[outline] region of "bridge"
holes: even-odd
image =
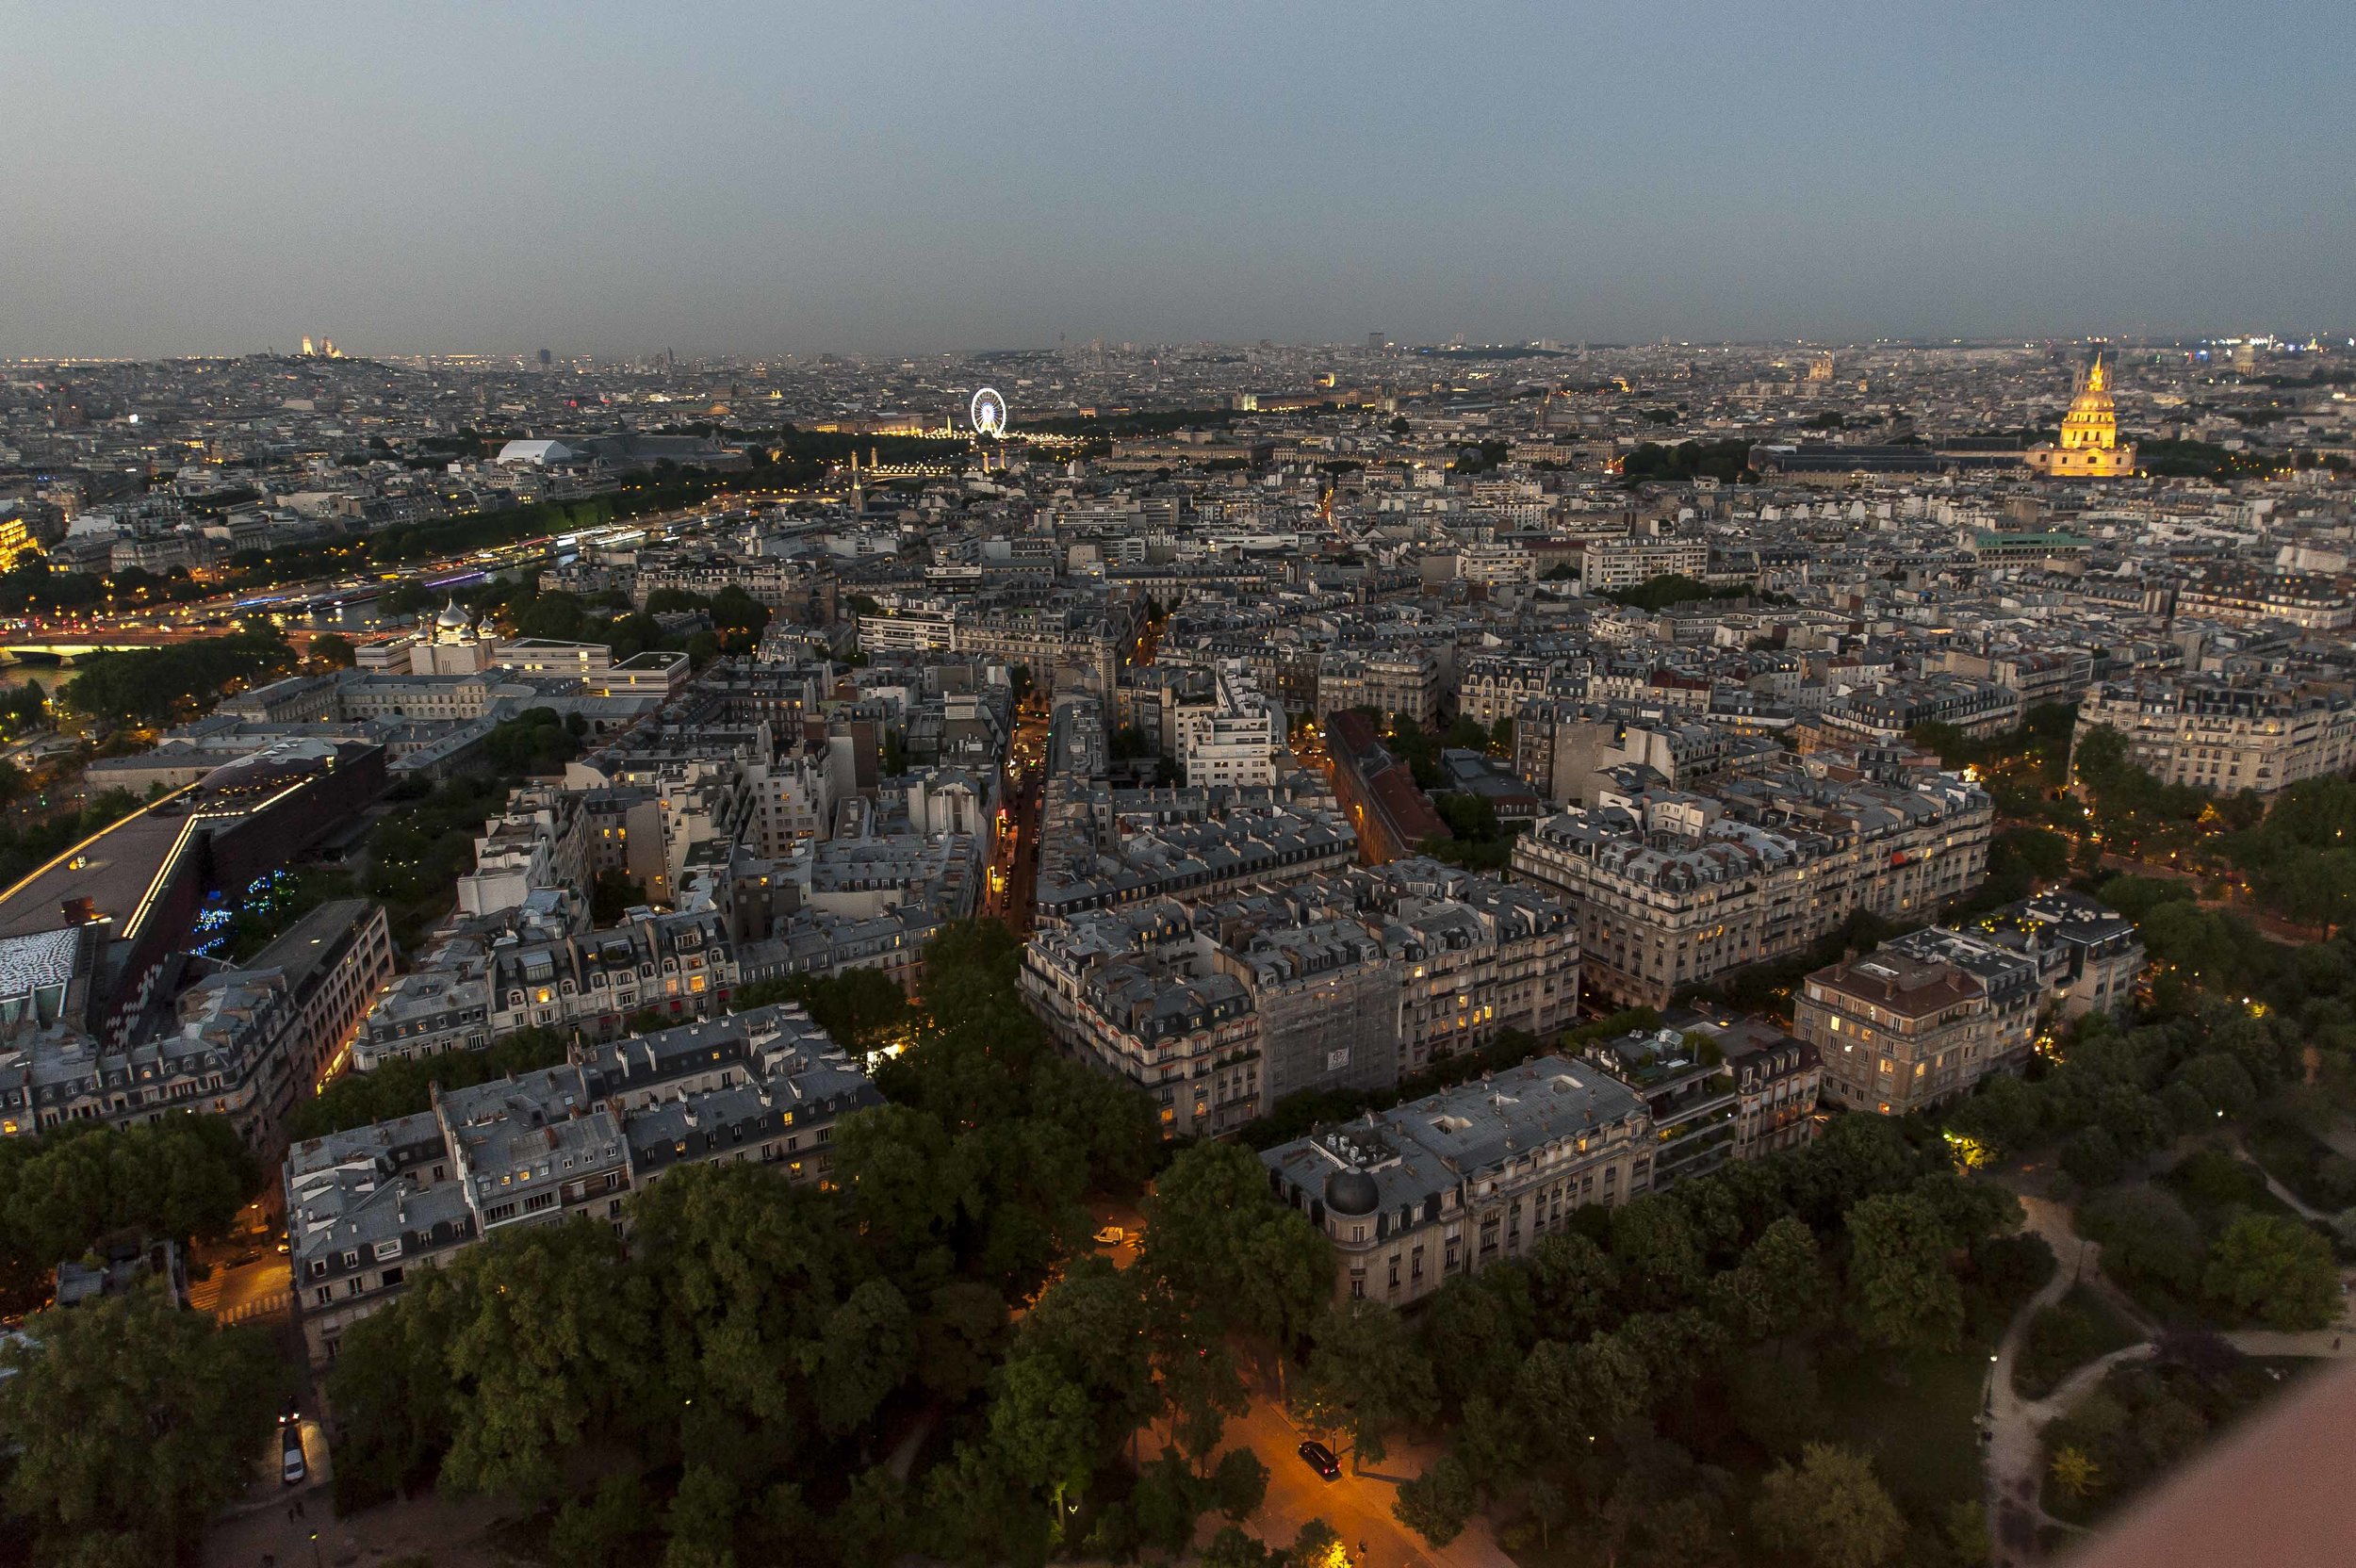
[[[101,631],[79,635],[60,633],[45,637],[38,632],[14,640],[0,640],[0,663],[18,664],[29,662],[68,664],[99,653],[123,652],[175,645],[205,634],[198,631]]]

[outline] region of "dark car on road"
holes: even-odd
[[[1334,1454],[1324,1444],[1312,1440],[1301,1443],[1298,1450],[1301,1456],[1320,1477],[1329,1481],[1337,1479],[1342,1472]]]

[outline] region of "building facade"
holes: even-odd
[[[1432,1296],[1451,1278],[1525,1256],[1581,1206],[1617,1204],[1650,1189],[1653,1131],[1642,1100],[1594,1066],[1548,1055],[1357,1121],[1318,1132],[1263,1152],[1273,1193],[1330,1237],[1337,1253],[1336,1296],[1405,1306]]]

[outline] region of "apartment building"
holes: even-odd
[[[1591,1044],[1585,1058],[1626,1085],[1644,1101],[1652,1124],[1654,1190],[1717,1169],[1729,1162],[1750,1160],[1806,1144],[1813,1136],[1821,1077],[1820,1059],[1813,1049],[1757,1018],[1714,1018],[1677,1008],[1658,1027]]]
[[[1457,714],[1492,728],[1500,721],[1514,718],[1527,703],[1556,695],[1556,685],[1565,679],[1564,661],[1503,655],[1481,655],[1465,661],[1459,677],[1456,694]]]
[[[1529,584],[1536,580],[1535,558],[1528,547],[1518,542],[1490,541],[1460,543],[1455,555],[1455,573],[1460,580],[1490,589]]]
[[[631,1177],[618,1117],[595,1104],[578,1066],[565,1065],[436,1095],[429,1111],[300,1143],[288,1152],[285,1174],[292,1291],[311,1359],[319,1364],[333,1360],[347,1329],[397,1298],[418,1269],[437,1266],[493,1229],[592,1215],[618,1226]]]
[[[1320,716],[1353,709],[1367,708],[1385,716],[1399,714],[1416,723],[1429,725],[1442,717],[1443,694],[1452,690],[1444,680],[1445,666],[1437,653],[1425,648],[1410,647],[1373,651],[1326,653],[1319,661],[1316,706]]]
[[[1700,580],[1709,568],[1709,547],[1706,541],[1695,538],[1617,535],[1586,540],[1582,549],[1581,580],[1586,593],[1595,594],[1634,587],[1654,578],[1674,575]]]
[[[295,1305],[313,1363],[333,1361],[345,1330],[398,1297],[423,1268],[440,1266],[471,1243],[502,1229],[586,1216],[623,1231],[627,1195],[678,1164],[760,1162],[796,1182],[828,1181],[833,1133],[843,1117],[882,1102],[871,1081],[797,1005],[766,1007],[581,1050],[565,1064],[436,1094],[428,1111],[303,1142],[287,1152],[284,1173]]]
[[[1284,739],[1284,718],[1240,664],[1221,664],[1214,673],[1214,689],[1207,701],[1179,701],[1171,707],[1177,756],[1186,784],[1198,787],[1272,785],[1276,779],[1276,754]]]
[[[1036,906],[1041,920],[1068,920],[1079,912],[1167,896],[1196,901],[1252,885],[1292,881],[1337,869],[1353,858],[1358,839],[1347,822],[1329,810],[1280,803],[1235,807],[1215,817],[1170,822],[1121,837],[1112,832],[1099,848],[1093,813],[1086,804],[1071,801],[1057,816],[1056,781],[1051,775],[1043,821],[1046,838],[1039,871]]]
[[[535,785],[517,790],[501,816],[486,822],[484,832],[476,838],[475,869],[457,878],[458,906],[466,915],[491,915],[520,906],[533,889],[568,887],[584,894],[593,881],[587,823],[579,794],[552,786]]]
[[[1437,1061],[1485,1045],[1505,1028],[1545,1037],[1569,1024],[1578,1008],[1579,950],[1575,921],[1561,905],[1541,893],[1419,858],[1182,905],[1169,900],[1080,914],[1037,932],[1025,951],[1021,989],[1064,1048],[1156,1096],[1171,1135],[1222,1134],[1304,1089],[1381,1089]]]
[[[1795,1035],[1817,1050],[1824,1065],[1823,1090],[1828,1100],[1855,1110],[1902,1117],[1966,1092],[1997,1064],[1999,1021],[1981,978],[1952,963],[1921,959],[1888,948],[1809,974],[1794,999]]]
[[[1581,947],[1576,916],[1559,901],[1536,889],[1512,886],[1416,856],[1340,880],[1335,890],[1378,927],[1399,973],[1398,1036],[1400,1073],[1412,1075],[1444,1059],[1485,1046],[1502,1030],[1514,1029],[1543,1039],[1577,1019]]]
[[[1737,734],[1727,726],[1693,719],[1682,709],[1550,700],[1531,703],[1523,709],[1514,731],[1516,773],[1558,807],[1591,804],[1599,786],[1610,786],[1608,776],[1632,764],[1651,769],[1672,789],[1692,789],[1717,774],[1782,759],[1782,748],[1765,738]]]
[[[1985,917],[1980,924],[2004,939],[2007,928],[2032,928],[2059,950],[2059,963],[2048,966],[2044,981],[2065,1018],[2075,1018],[2096,1010],[2116,1015],[2125,1013],[2146,961],[2146,951],[2135,923],[2092,899],[2066,889],[2053,889]]]
[[[1941,676],[1920,679],[1885,681],[1877,689],[1854,692],[1825,703],[1817,723],[1840,743],[1895,744],[1919,727],[1934,724],[1951,726],[1970,737],[1990,737],[2019,728],[2024,710],[2023,694],[1999,682]]]
[[[1333,1241],[1337,1254],[1336,1295],[1404,1306],[1436,1294],[1448,1279],[1524,1256],[1580,1206],[1616,1204],[1649,1189],[1652,1161],[1651,1123],[1641,1099],[1593,1065],[1548,1055],[1263,1152],[1276,1199],[1300,1211]]]
[[[1863,909],[1894,920],[1917,919],[1977,886],[1984,876],[1993,808],[1988,795],[1955,776],[1939,775],[1908,787],[1860,780],[1838,781],[1785,768],[1719,780],[1710,794],[1654,790],[1604,793],[1596,805],[1546,818],[1514,842],[1512,864],[1515,878],[1553,890],[1579,913],[1583,979],[1594,989],[1623,1005],[1666,1006],[1679,988],[1707,982],[1730,970],[1801,951]]]
[[[486,1049],[491,1039],[489,983],[479,962],[462,967],[423,969],[394,976],[370,1009],[353,1044],[352,1068],[368,1072],[389,1060],[412,1060],[454,1051]]]
[[[2073,773],[2077,750],[2097,728],[2114,729],[2127,741],[2127,760],[2165,782],[2191,785],[2216,792],[2272,795],[2303,779],[2349,772],[2356,764],[2356,704],[2345,688],[2265,677],[2183,676],[2099,682],[2081,700],[2073,743]]]
[[[1058,667],[1081,671],[1098,693],[1110,693],[1142,627],[1142,596],[1122,593],[1097,597],[1049,591],[1004,595],[987,602],[910,606],[859,617],[859,647],[868,654],[949,652],[983,656],[1031,669],[1043,685]]]
[[[492,945],[488,968],[492,1036],[501,1036],[530,1027],[558,1028],[601,1038],[621,1032],[630,1015],[650,1009],[673,1020],[723,1008],[738,979],[733,939],[725,919],[714,909],[686,910],[664,914],[640,908],[616,925],[581,935],[505,936]]]
[[[2176,610],[2179,615],[2243,624],[2284,622],[2313,632],[2339,632],[2356,624],[2356,597],[2331,578],[2300,573],[2219,573],[2182,584],[2177,594]]]
[[[1814,1136],[1822,1080],[1822,1059],[1816,1049],[1759,1019],[1738,1019],[1727,1024],[1707,1027],[1719,1046],[1735,1081],[1738,1107],[1732,1159],[1750,1160],[1806,1145]]]
[[[1036,931],[1025,947],[1018,982],[1022,995],[1061,1047],[1079,1060],[1136,1086],[1154,1100],[1165,1137],[1219,1135],[1260,1115],[1268,1102],[1263,1025],[1251,983],[1262,979],[1273,989],[1303,978],[1297,968],[1276,958],[1259,966],[1218,963],[1212,934],[1197,931],[1191,912],[1171,899],[1083,913]],[[1395,1079],[1395,1067],[1351,1042],[1338,1058],[1321,1053],[1284,1067],[1285,1081],[1305,1086],[1374,1088]],[[1323,955],[1317,980],[1303,988],[1312,1001],[1322,999],[1333,1024],[1350,1028],[1366,1018],[1363,1009],[1344,1007],[1370,965],[1366,955],[1334,947]]]

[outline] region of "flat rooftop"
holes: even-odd
[[[0,939],[55,930],[71,923],[63,912],[70,900],[88,898],[99,916],[112,919],[114,935],[122,938],[145,894],[166,864],[191,817],[183,811],[159,814],[152,808],[144,808],[73,846],[0,894]]]

